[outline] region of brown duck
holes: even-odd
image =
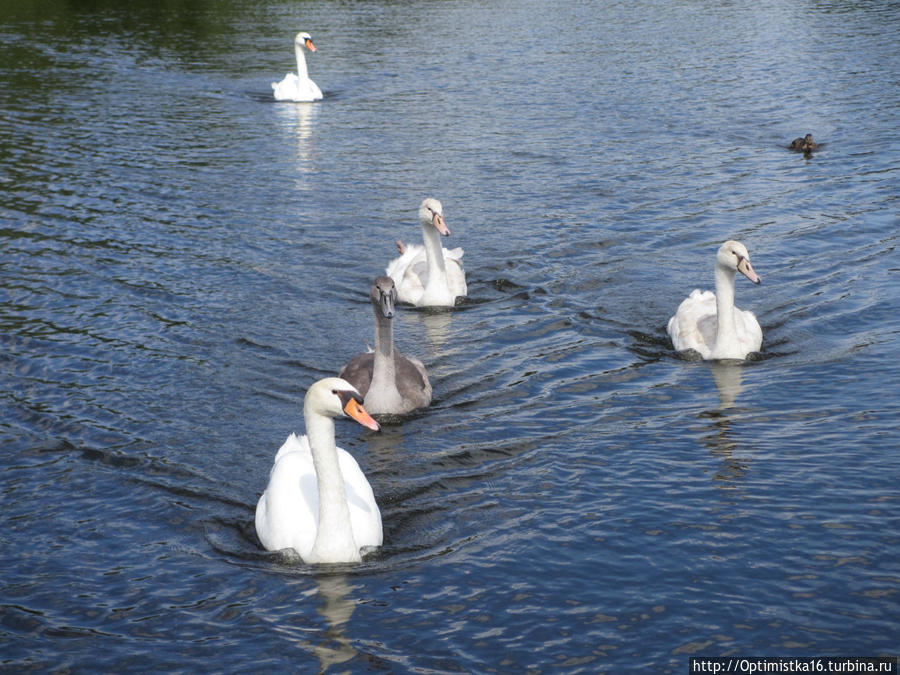
[[[792,141],[789,147],[790,149],[806,153],[810,153],[818,148],[818,144],[813,139],[812,134],[808,134],[802,138],[797,138]]]

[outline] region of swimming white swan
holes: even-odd
[[[680,351],[692,349],[700,353],[703,359],[744,359],[749,353],[761,350],[762,330],[753,312],[738,309],[734,304],[734,283],[735,271],[739,271],[755,284],[759,284],[761,280],[752,267],[747,249],[741,242],[728,240],[718,249],[715,271],[715,292],[695,290],[680,305],[676,313],[668,322],[668,333],[676,350]]]
[[[351,383],[363,395],[366,408],[371,414],[403,414],[431,403],[432,391],[424,365],[417,358],[404,356],[394,348],[392,328],[395,301],[397,295],[394,282],[390,277],[384,276],[376,278],[369,290],[375,316],[375,351],[359,354],[350,360],[340,372],[340,377]]]
[[[362,398],[357,390],[341,378],[326,378],[315,383],[307,391],[303,407],[307,434],[298,438],[293,432],[277,453],[267,487],[258,502],[255,517],[256,533],[266,550],[294,549],[306,563],[360,562],[362,548],[381,546],[383,539],[381,516],[370,485],[353,457],[335,444],[334,417],[347,415],[370,429],[378,430],[380,425],[361,407]]]
[[[436,199],[427,197],[422,203],[418,212],[425,245],[397,243],[401,256],[391,261],[385,271],[395,282],[399,300],[418,306],[454,306],[456,298],[467,294],[465,275],[461,261],[464,251],[460,248],[449,250],[441,246],[440,235],[449,236],[450,232],[444,221],[441,202]]]
[[[309,78],[303,48],[308,48],[311,52],[315,52],[316,48],[310,35],[305,32],[299,32],[294,39],[294,45],[297,67],[297,73],[287,73],[282,81],[272,83],[275,99],[281,101],[309,102],[322,99],[323,95],[316,83]]]

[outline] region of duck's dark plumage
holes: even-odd
[[[796,151],[807,153],[809,153],[818,148],[818,144],[813,139],[812,134],[806,134],[806,136],[802,138],[797,138],[792,141],[789,148]]]

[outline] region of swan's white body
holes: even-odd
[[[305,56],[303,51],[305,47],[312,51],[317,51],[310,35],[304,32],[300,32],[295,36],[294,45],[297,67],[297,73],[287,73],[283,80],[272,83],[275,99],[281,101],[308,102],[322,99],[323,95],[316,83],[309,78]]]
[[[381,546],[383,539],[381,516],[370,485],[353,456],[335,445],[333,417],[347,414],[366,426],[377,430],[378,426],[359,404],[361,396],[349,383],[338,378],[326,378],[315,383],[308,391],[304,401],[304,413],[307,435],[299,437],[292,433],[277,453],[267,487],[258,502],[255,517],[257,535],[266,550],[294,549],[306,563],[360,562],[362,549]]]
[[[340,372],[340,377],[348,381],[363,395],[366,408],[371,414],[403,414],[431,404],[432,390],[424,365],[418,359],[404,355],[394,348],[392,326],[396,293],[395,285],[391,277],[376,278],[369,290],[375,316],[375,351],[359,354],[349,361]]]
[[[467,287],[462,262],[463,251],[460,247],[450,250],[442,247],[440,237],[449,235],[449,230],[444,223],[441,204],[437,199],[429,198],[423,201],[418,211],[425,246],[414,244],[401,245],[401,256],[391,261],[386,270],[386,274],[393,279],[396,286],[399,300],[418,306],[454,306],[457,297],[466,297]]]
[[[753,312],[738,309],[734,304],[734,274],[738,270],[754,283],[759,284],[761,280],[752,268],[747,250],[740,242],[727,241],[718,249],[715,273],[716,292],[694,290],[680,305],[668,323],[668,332],[676,351],[695,350],[704,359],[744,359],[749,353],[759,351],[762,343],[762,330]]]

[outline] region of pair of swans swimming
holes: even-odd
[[[358,355],[345,365],[340,374],[360,391],[370,412],[374,414],[404,414],[431,403],[432,390],[424,365],[417,359],[401,354],[393,345],[393,319],[397,301],[423,307],[453,307],[458,298],[467,296],[467,286],[461,260],[463,255],[461,247],[450,250],[442,247],[441,237],[451,235],[445,222],[441,201],[427,197],[419,207],[418,214],[424,245],[397,242],[401,255],[388,264],[385,275],[375,279],[370,289],[370,300],[373,306],[375,323],[375,347],[373,351]]]
[[[441,201],[428,197],[421,204],[418,212],[424,245],[397,243],[401,255],[388,264],[385,276],[376,278],[369,291],[375,319],[375,347],[373,351],[357,355],[341,371],[340,376],[352,384],[364,397],[367,409],[373,414],[404,414],[431,404],[432,390],[424,365],[417,359],[401,354],[393,345],[393,318],[397,301],[424,307],[453,307],[458,297],[466,297],[467,287],[462,263],[463,249],[449,250],[441,246],[441,236],[449,236],[450,232],[444,220]]]
[[[339,377],[320,380],[307,389],[303,409],[307,434],[299,437],[292,432],[276,455],[267,487],[256,505],[255,524],[258,537],[266,550],[293,549],[305,563],[358,563],[365,552],[381,546],[383,539],[381,515],[371,487],[353,456],[336,446],[334,418],[346,416],[375,431],[380,425],[371,415],[405,413],[430,404],[433,390],[420,360],[402,355],[393,345],[393,319],[397,300],[420,306],[450,306],[467,293],[461,249],[450,251],[441,247],[441,236],[449,236],[440,201],[430,198],[423,201],[418,211],[425,244],[398,244],[401,256],[388,264],[386,275],[376,278],[369,291],[375,317],[375,350],[355,356],[343,368]]]

